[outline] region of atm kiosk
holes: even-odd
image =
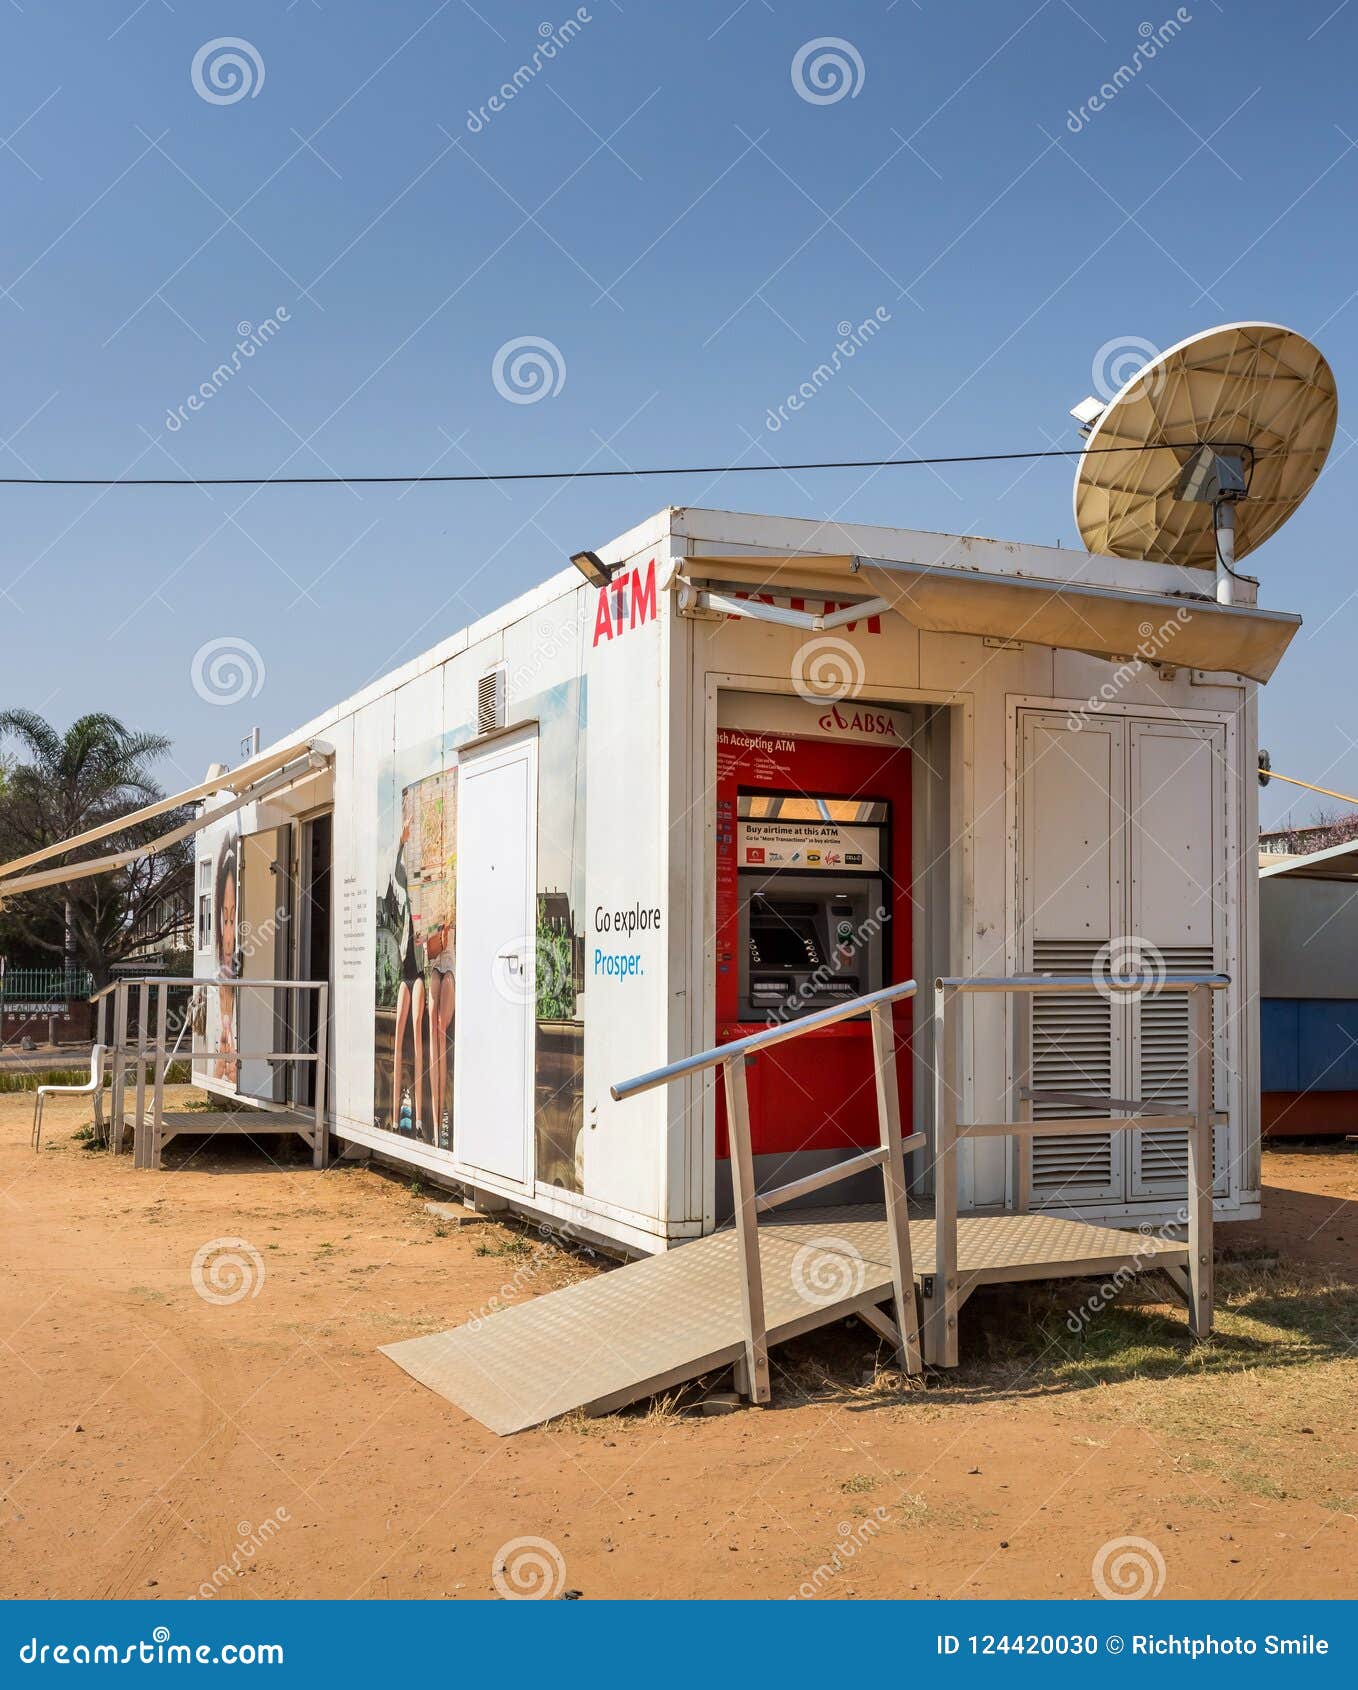
[[[719,732],[717,817],[717,1035],[719,1043],[826,1008],[910,975],[910,752],[895,717],[885,717],[894,731],[869,744],[798,732],[784,734],[724,728]],[[778,1157],[781,1173],[793,1177],[799,1156],[874,1144],[878,1133],[869,1021],[860,1016],[760,1054],[749,1071],[753,1151]],[[910,1122],[910,1064],[903,1051],[898,1064],[903,1122]],[[910,1038],[910,1005],[904,1004],[894,1018],[899,1043]],[[727,1155],[724,1115],[718,1114],[718,1155]]]

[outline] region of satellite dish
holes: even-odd
[[[1231,603],[1232,564],[1270,537],[1298,507],[1323,468],[1338,422],[1335,379],[1323,355],[1304,337],[1276,324],[1240,323],[1210,329],[1177,344],[1143,365],[1096,415],[1087,400],[1074,411],[1089,430],[1074,487],[1074,512],[1080,535],[1091,552],[1217,570],[1217,600]],[[1115,447],[1145,447],[1151,450],[1109,451]]]

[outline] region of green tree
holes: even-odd
[[[63,734],[33,711],[18,709],[0,712],[0,740],[9,739],[18,749],[6,762],[0,786],[0,862],[23,856],[124,816],[165,796],[149,768],[172,744],[166,737],[131,730],[106,712],[81,716]],[[185,842],[107,873],[6,898],[0,918],[9,947],[26,951],[31,959],[89,969],[98,987],[108,982],[113,966],[133,952],[166,939],[191,888],[191,851]],[[123,851],[142,845],[191,818],[191,810],[181,808],[112,834],[92,847],[56,856],[40,866],[50,868],[79,857]]]

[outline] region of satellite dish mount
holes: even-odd
[[[1186,463],[1177,483],[1176,496],[1181,501],[1211,504],[1216,544],[1216,600],[1225,606],[1233,603],[1236,519],[1235,504],[1247,496],[1246,450],[1232,450],[1204,444],[1197,447]]]

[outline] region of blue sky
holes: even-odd
[[[432,0],[65,4],[21,2],[4,13],[0,307],[8,326],[1,434],[7,474],[312,473],[741,462],[1012,450],[1078,442],[1066,409],[1092,388],[1098,349],[1142,340],[1160,348],[1219,321],[1283,321],[1318,341],[1346,394],[1358,363],[1356,3],[1193,0],[1191,5],[915,0],[853,5],[593,0],[585,7]],[[1043,465],[416,490],[0,490],[1,703],[33,706],[60,722],[97,707],[176,738],[167,783],[195,779],[258,722],[267,740],[666,503],[707,504],[1074,545],[1069,463]],[[1252,562],[1266,604],[1301,611],[1307,625],[1263,699],[1263,737],[1278,768],[1358,792],[1358,720],[1339,681],[1352,667],[1358,588],[1343,510],[1358,464],[1344,406],[1332,464],[1302,512]],[[245,639],[260,653],[259,691],[228,706],[206,700],[192,673],[204,645]],[[769,416],[832,350],[840,327],[878,314],[880,330],[813,402],[774,430]],[[513,403],[493,379],[500,349],[524,337],[549,342],[546,397]],[[1072,116],[1165,20],[1177,20],[1151,63],[1083,126]],[[829,81],[793,80],[799,50],[829,36],[852,93]],[[561,45],[497,112],[487,102],[548,34]],[[196,411],[175,412],[251,334],[262,342]],[[1264,795],[1266,821],[1290,802],[1277,786]]]

